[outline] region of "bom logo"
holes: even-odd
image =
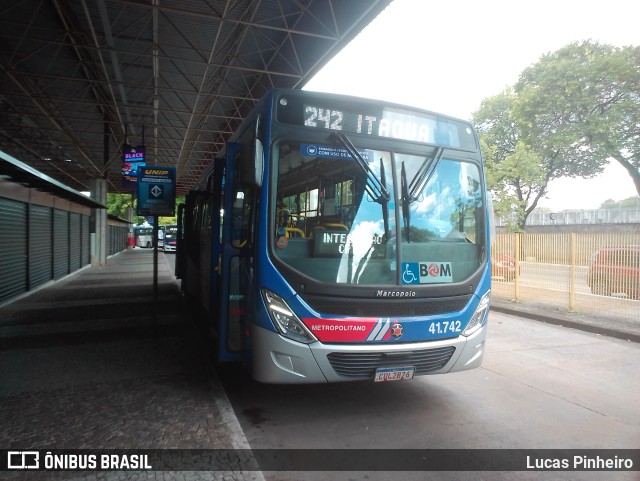
[[[404,284],[419,284],[442,283],[453,282],[452,269],[451,262],[435,261],[428,261],[424,262],[407,262],[403,263],[403,267],[402,276]]]

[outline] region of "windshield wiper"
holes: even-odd
[[[436,151],[433,157],[425,157],[424,161],[407,187],[407,193],[409,197],[409,202],[411,203],[417,200],[419,196],[435,171],[442,156],[444,149],[440,146]]]
[[[377,177],[349,139],[345,134],[335,132],[331,134],[333,138],[337,139],[340,144],[344,146],[347,151],[355,160],[358,165],[365,174],[367,181],[365,185],[365,190],[374,201],[381,204],[386,204],[390,199],[390,195],[382,181]]]
[[[407,242],[410,242],[410,203],[411,203],[406,174],[405,163],[404,160],[401,165],[401,185],[402,207],[403,220],[404,220],[405,233]]]
[[[419,197],[435,171],[443,153],[444,149],[440,146],[436,151],[433,157],[427,156],[409,184],[407,180],[404,160],[401,166],[401,183],[402,209],[406,238],[407,242],[410,242],[410,228],[411,224],[410,213],[410,204],[418,200]]]
[[[345,134],[334,132],[331,136],[346,148],[347,151],[354,159],[366,176],[365,191],[373,200],[381,205],[383,217],[384,229],[383,241],[386,242],[389,237],[389,210],[388,203],[390,199],[390,194],[386,188],[386,176],[382,157],[380,160],[380,174],[381,178],[379,179],[360,154],[350,140]]]

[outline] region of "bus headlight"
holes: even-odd
[[[310,343],[317,340],[296,315],[289,307],[283,299],[267,289],[262,289],[262,295],[270,317],[282,335],[296,341],[306,343]]]
[[[469,322],[462,335],[467,337],[471,335],[483,327],[486,323],[489,309],[490,299],[490,291],[488,291],[482,298],[479,304]]]

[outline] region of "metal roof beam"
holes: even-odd
[[[334,41],[339,39],[332,35],[327,35],[301,30],[296,30],[291,28],[281,27],[225,17],[224,14],[209,14],[172,6],[160,5],[158,6],[152,6],[151,8],[156,8],[163,13],[172,14],[176,14],[194,17],[217,20],[221,22],[225,22],[247,27],[248,26],[256,28],[315,38]],[[121,0],[122,3],[134,4],[134,5],[145,8],[150,8],[149,4],[147,0]]]

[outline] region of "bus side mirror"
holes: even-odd
[[[240,145],[234,158],[236,159],[236,174],[238,178],[239,185],[247,187],[261,187],[264,170],[264,152],[262,142],[258,139],[253,139],[250,143]],[[234,147],[238,147],[238,144],[228,144],[228,154],[231,154]]]
[[[259,139],[255,139],[254,142],[253,156],[255,160],[255,172],[254,179],[256,187],[261,187],[264,170],[264,152],[262,143]]]

